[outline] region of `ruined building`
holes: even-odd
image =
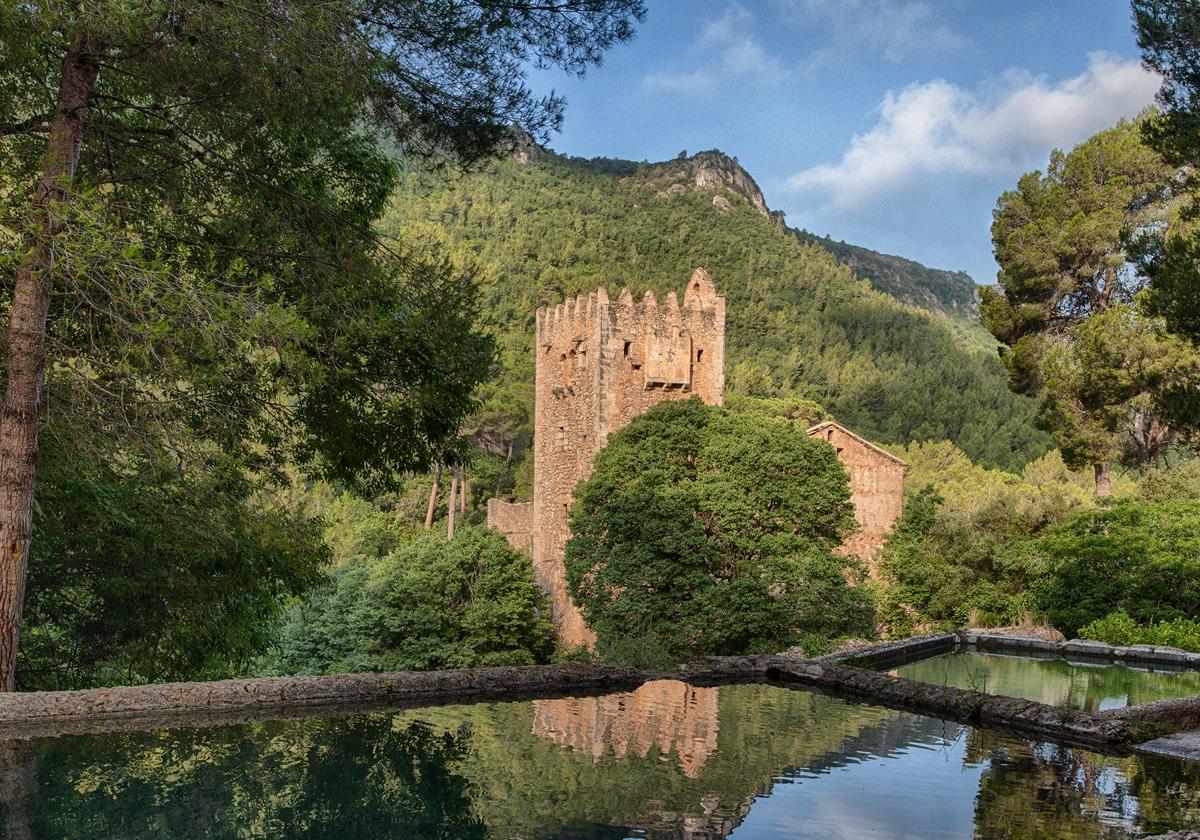
[[[833,421],[825,421],[806,430],[808,435],[825,441],[835,448],[839,459],[847,471],[858,530],[840,547],[843,554],[855,556],[867,562],[871,576],[875,577],[874,559],[902,512],[903,480],[907,463]]]
[[[700,396],[706,403],[720,405],[724,398],[725,299],[717,294],[709,274],[698,267],[689,281],[681,304],[673,291],[662,304],[649,292],[636,301],[627,289],[613,302],[603,288],[552,308],[539,309],[536,316],[533,501],[516,504],[493,498],[488,503],[488,525],[504,533],[512,546],[531,555],[538,583],[552,596],[553,618],[561,640],[570,645],[592,644],[594,637],[567,593],[563,552],[569,535],[568,514],[574,487],[590,475],[595,454],[604,446],[609,436],[660,401]],[[904,463],[837,424],[824,422],[807,431],[833,444],[848,472],[860,530],[842,549],[870,561],[900,512]]]
[[[673,291],[661,305],[650,291],[636,302],[627,289],[613,302],[603,288],[552,308],[539,309],[536,316],[536,371],[534,425],[534,501],[514,505],[493,499],[488,504],[488,524],[507,534],[513,546],[530,550],[539,584],[551,594],[555,619],[561,639],[568,644],[591,644],[593,637],[567,593],[563,556],[569,533],[567,515],[575,485],[589,476],[594,457],[610,435],[659,402],[698,395],[709,404],[723,403],[725,304],[706,271],[696,268],[684,293],[682,307]]]

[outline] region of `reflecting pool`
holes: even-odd
[[[630,692],[605,696],[390,711],[335,718],[0,742],[0,787],[6,836],[14,838],[390,838],[450,840],[584,838],[589,840],[737,838],[1110,838],[1200,823],[1200,766],[1158,758],[1111,758],[805,692],[758,685],[703,688],[662,680]]]
[[[1041,658],[966,651],[955,651],[902,665],[888,672],[913,680],[1033,700],[1052,705],[1094,711],[1123,707],[1139,703],[1190,696],[1200,694],[1200,672],[1162,667],[1152,669],[1131,667],[1123,664],[1089,664],[1052,657]]]

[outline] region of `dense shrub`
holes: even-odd
[[[238,675],[266,649],[275,623],[288,601],[324,580],[321,570],[330,557],[316,519],[257,502],[254,488],[236,466],[216,460],[198,465],[167,458],[155,463],[125,451],[102,458],[80,445],[80,439],[49,431],[45,436],[34,523],[38,536],[31,549],[17,676],[21,689],[67,689],[185,679],[209,679]]]
[[[436,532],[419,537],[383,558],[354,557],[335,569],[332,582],[290,611],[278,644],[269,657],[265,669],[278,673],[308,674],[533,664],[547,660],[553,649],[553,634],[547,598],[534,582],[530,559],[512,549],[500,534],[482,527],[463,528],[451,542]]]
[[[832,448],[785,420],[711,407],[696,399],[660,404],[611,437],[597,457],[592,476],[576,488],[565,564],[571,593],[597,636],[600,655],[625,661],[677,659],[699,654],[731,654],[779,650],[809,634],[819,639],[872,633],[872,605],[866,591],[846,583],[847,561],[832,552],[853,525],[847,478]]]
[[[906,499],[905,510],[878,558],[880,575],[888,585],[880,605],[880,620],[891,636],[904,636],[926,628],[948,628],[966,625],[973,610],[980,624],[1010,624],[1022,621],[1033,605],[1026,591],[1029,578],[1037,568],[1026,547],[1033,523],[1016,509],[993,502],[972,515],[961,510],[945,509],[945,501],[930,484]]]
[[[1200,652],[1200,622],[1192,619],[1179,618],[1154,624],[1140,625],[1124,610],[1117,610],[1080,628],[1078,634],[1080,638],[1100,641],[1116,645],[1135,645],[1139,644],[1178,648],[1190,651]]]
[[[1200,500],[1147,503],[1125,500],[1104,509],[1083,512],[1064,525],[1050,529],[1035,545],[1046,565],[1046,577],[1037,588],[1037,601],[1055,626],[1068,635],[1075,635],[1083,626],[1105,617],[1115,609],[1124,609],[1136,622],[1150,624],[1194,617],[1200,607]]]

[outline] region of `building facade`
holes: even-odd
[[[846,540],[841,549],[844,554],[856,556],[866,562],[871,576],[876,577],[875,558],[902,512],[904,475],[908,467],[904,461],[833,421],[825,421],[806,430],[808,435],[825,441],[835,448],[838,457],[848,474],[858,531]]]

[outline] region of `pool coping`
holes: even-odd
[[[1118,648],[1094,643],[1058,642],[965,629],[882,643],[811,659],[782,656],[710,657],[666,671],[577,663],[422,672],[262,678],[61,691],[0,694],[0,739],[23,739],[106,732],[241,724],[261,720],[282,720],[434,705],[592,695],[632,690],[652,679],[676,679],[699,685],[763,683],[824,693],[842,698],[988,728],[1008,730],[1107,753],[1145,752],[1196,760],[1200,754],[1192,748],[1199,740],[1175,737],[1200,728],[1200,696],[1159,701],[1094,713],[1057,707],[1033,701],[919,682],[872,669],[965,647],[1018,654],[1032,652],[1137,665],[1200,668],[1200,655],[1160,648]]]

